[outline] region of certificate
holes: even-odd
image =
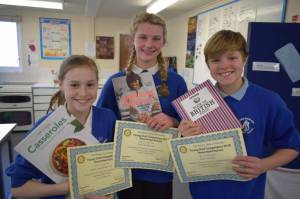
[[[178,138],[178,130],[174,128],[170,128],[162,132],[154,131],[148,128],[146,124],[133,122],[123,121],[117,121],[116,126],[115,132],[114,147],[114,161],[115,167],[130,168],[136,168],[149,169],[160,170],[169,172],[173,172],[174,168],[173,163],[168,145],[168,141],[174,138]]]
[[[229,180],[244,181],[244,179],[238,176],[232,169],[233,166],[231,161],[237,156],[242,156],[246,155],[246,150],[241,129],[232,129],[230,130],[216,132],[183,138],[174,139],[168,142],[170,148],[173,160],[181,182],[194,182],[198,181],[221,180]]]
[[[74,147],[68,148],[69,174],[70,190],[71,194],[71,198],[80,199],[85,195],[94,194],[105,195],[119,191],[128,188],[132,186],[131,173],[131,169],[115,168],[113,166],[113,143],[104,143],[106,144],[101,144],[85,146],[81,147]]]

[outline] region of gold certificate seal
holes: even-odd
[[[130,136],[131,134],[131,130],[127,129],[124,131],[124,135],[126,136]]]
[[[183,153],[187,153],[187,147],[183,146],[180,146],[179,149],[180,152]]]

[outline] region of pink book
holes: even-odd
[[[242,128],[241,124],[235,115],[226,103],[220,94],[212,84],[210,80],[208,80],[192,89],[178,98],[172,102],[172,104],[181,118],[185,120],[190,120],[202,127],[204,131],[204,133],[220,131],[229,129],[238,128]]]

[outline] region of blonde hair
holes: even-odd
[[[142,23],[149,23],[153,25],[157,25],[162,27],[163,31],[163,42],[165,45],[166,41],[167,30],[165,21],[160,17],[158,15],[147,13],[141,13],[143,14],[136,15],[135,20],[134,18],[133,25],[131,31],[131,37],[133,38],[137,30],[139,25]],[[162,52],[160,52],[157,58],[158,63],[159,73],[161,81],[161,84],[158,90],[158,93],[162,96],[168,96],[169,94],[169,90],[167,84],[168,74],[167,70],[167,66],[163,57]],[[134,45],[132,45],[131,52],[127,65],[127,71],[126,69],[127,74],[131,72],[133,64],[136,62],[136,51]]]
[[[207,42],[204,49],[204,54],[206,63],[208,64],[207,62],[209,58],[215,58],[221,55],[227,51],[233,51],[237,50],[241,52],[245,61],[248,56],[247,47],[247,46],[245,38],[243,37],[241,33],[232,31],[230,30],[221,30],[214,34]]]
[[[75,68],[87,67],[95,71],[95,73],[98,81],[98,69],[96,63],[90,58],[84,55],[72,55],[64,60],[60,66],[58,77],[58,80],[63,81],[65,76],[68,72],[69,71]],[[53,111],[56,106],[63,105],[65,102],[65,98],[63,92],[60,90],[53,95],[49,103],[49,106],[47,112]]]

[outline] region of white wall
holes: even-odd
[[[24,67],[24,71],[21,73],[0,73],[0,81],[37,82],[47,82],[52,81],[52,77],[50,71],[52,69],[58,69],[62,61],[60,60],[49,60],[41,59],[40,52],[40,36],[39,17],[59,18],[64,19],[71,19],[71,36],[72,54],[83,54],[84,50],[85,42],[90,42],[94,40],[94,19],[91,17],[71,15],[56,14],[52,13],[42,12],[30,12],[22,11],[6,10],[6,12],[1,11],[0,15],[12,15],[21,16],[21,24],[22,56],[23,58],[22,63]],[[28,67],[26,63],[26,42],[29,40],[33,40],[37,43],[38,59],[38,67]]]
[[[183,70],[185,67],[185,59],[187,40],[187,36],[188,20],[189,18],[209,9],[214,8],[221,5],[233,1],[231,0],[218,0],[211,3],[201,7],[197,8],[190,12],[185,13],[180,16],[168,21],[167,20],[168,30],[168,44],[164,50],[164,55],[170,55],[177,56],[178,71],[182,74]],[[287,0],[286,22],[291,22],[292,15],[300,15],[300,0]]]
[[[71,42],[72,54],[85,54],[85,44],[89,42],[95,43],[96,36],[111,36],[115,38],[115,55],[113,60],[99,59],[95,59],[96,62],[100,69],[100,79],[106,78],[110,75],[118,71],[119,66],[119,33],[128,34],[131,20],[127,19],[109,18],[98,18],[74,15],[68,15],[49,13],[31,12],[25,11],[21,12],[17,12],[13,10],[8,10],[5,12],[1,11],[0,15],[16,15],[22,17],[21,27],[22,43],[22,51],[23,58],[22,63],[24,67],[24,71],[21,73],[0,73],[0,80],[3,81],[46,82],[52,81],[52,77],[50,73],[52,69],[58,70],[62,60],[46,60],[40,58],[40,40],[39,17],[43,17],[67,19],[71,19]],[[38,63],[38,67],[28,67],[26,63],[26,41],[31,40],[36,41],[39,58]]]
[[[131,19],[107,18],[97,18],[82,16],[59,14],[43,12],[33,12],[6,10],[5,13],[2,9],[0,15],[8,14],[22,16],[22,31],[23,53],[23,64],[25,67],[25,72],[17,74],[0,73],[0,81],[36,81],[45,82],[52,81],[52,78],[50,74],[50,69],[58,69],[61,61],[40,60],[40,55],[39,17],[46,17],[71,19],[72,43],[72,54],[83,54],[85,50],[85,42],[95,42],[95,36],[113,36],[115,39],[115,54],[114,59],[111,60],[97,59],[96,62],[100,68],[101,74],[101,78],[106,78],[117,71],[119,66],[119,33],[129,33]],[[178,70],[181,75],[185,66],[185,59],[187,36],[187,26],[188,18],[196,15],[199,13],[222,4],[233,1],[231,0],[216,0],[211,3],[196,9],[190,12],[185,13],[173,19],[167,21],[168,33],[167,44],[163,50],[163,54],[166,56],[176,56],[177,58]],[[27,40],[34,40],[37,42],[39,54],[39,64],[38,68],[33,68],[27,67],[24,57],[26,52],[25,45]],[[294,15],[300,15],[300,4],[299,0],[288,0],[287,6],[286,21],[291,23],[291,17]]]
[[[114,55],[114,59],[96,59],[96,62],[99,67],[100,65],[101,74],[102,78],[106,78],[112,74],[116,73],[119,69],[119,35],[122,34],[129,34],[130,30],[131,21],[130,19],[108,18],[96,18],[95,21],[95,36],[107,36],[114,37],[115,50]]]
[[[177,68],[179,73],[183,76],[186,81],[188,87],[190,90],[193,86],[193,69],[188,69],[184,71],[185,67],[186,52],[187,44],[188,21],[189,18],[195,16],[200,13],[209,9],[217,7],[221,5],[233,1],[231,0],[218,0],[210,3],[204,6],[197,8],[194,10],[190,12],[185,13],[171,20],[167,20],[168,32],[168,44],[165,49],[164,51],[164,55],[170,56],[168,55],[176,56],[177,58]]]
[[[287,9],[285,21],[288,22],[292,22],[292,16],[297,15],[299,15],[299,20],[300,20],[300,1],[298,0],[287,0]],[[299,23],[300,21],[297,22]]]

